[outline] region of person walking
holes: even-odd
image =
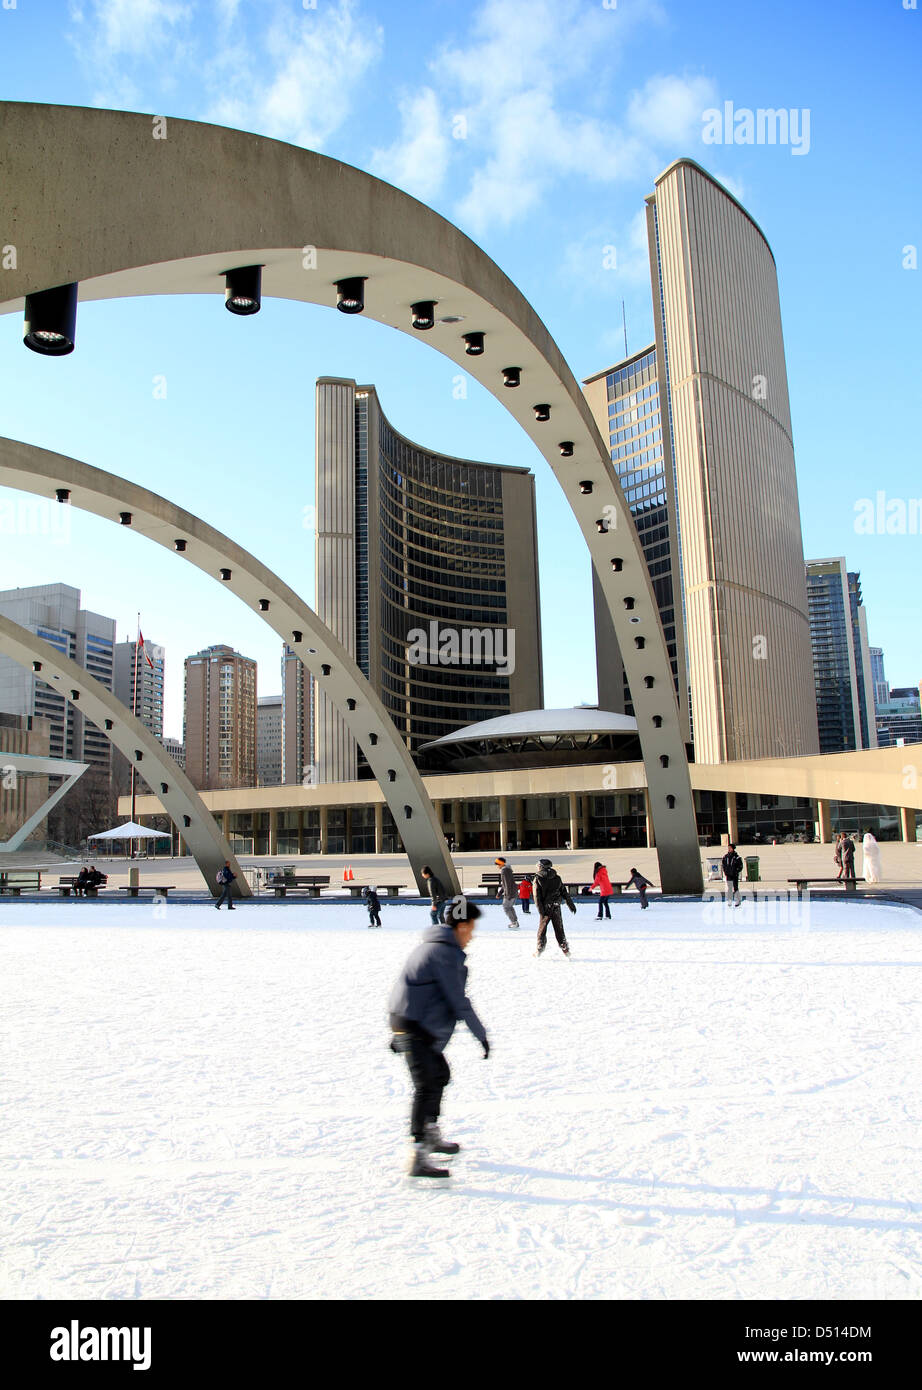
[[[514,873],[504,857],[497,857],[494,862],[501,869],[500,878],[500,883],[497,896],[502,898],[502,906],[508,920],[509,929],[519,929],[519,923],[515,909],[516,895],[516,887]]]
[[[570,959],[570,949],[563,926],[561,912],[562,901],[566,901],[571,912],[575,914],[576,908],[568,891],[548,858],[542,858],[538,864],[538,872],[534,881],[534,891],[539,920],[537,935],[537,948],[534,953],[535,957],[540,957],[545,949],[548,924],[553,924],[556,940],[564,955]]]
[[[441,919],[442,909],[448,900],[448,896],[440,880],[433,873],[430,867],[426,864],[420,872],[426,882],[431,902],[431,919],[432,925],[437,925]]]
[[[628,881],[628,886],[633,886],[639,891],[641,906],[643,911],[649,906],[646,895],[646,889],[654,886],[651,881],[647,880],[637,869],[632,867],[630,873],[630,877]]]
[[[866,882],[870,884],[880,883],[881,877],[881,865],[879,844],[869,827],[863,838],[864,864],[864,877]]]
[[[837,880],[840,882],[843,876],[844,868],[842,858],[842,844],[844,836],[841,832],[837,832],[834,853],[834,862],[837,867]]]
[[[215,910],[220,909],[221,904],[226,902],[229,910],[235,910],[231,901],[232,884],[236,881],[236,876],[231,870],[229,861],[225,861],[224,865],[218,872],[216,880],[222,887],[222,892],[215,904]]]
[[[523,913],[530,916],[530,906],[533,894],[533,888],[531,876],[524,875],[518,887],[518,895]]]
[[[467,976],[466,954],[481,910],[460,893],[447,904],[445,923],[431,926],[408,958],[390,994],[388,1005],[391,1032],[391,1050],[405,1057],[413,1086],[410,1120],[410,1131],[413,1147],[407,1171],[411,1177],[441,1178],[449,1176],[449,1170],[432,1164],[431,1154],[455,1155],[461,1149],[457,1143],[443,1139],[438,1125],[443,1092],[452,1075],[443,1054],[457,1023],[463,1021],[482,1046],[485,1061],[491,1053],[486,1031],[466,993]]]
[[[604,907],[604,917],[610,920],[611,916],[609,904],[613,893],[609,875],[606,869],[600,862],[596,862],[593,867],[594,876],[590,887],[590,891],[598,889],[599,895],[599,906],[596,920],[602,920]]]
[[[855,881],[855,845],[848,833],[845,833],[842,843],[842,861],[845,881]]]
[[[739,891],[739,879],[743,869],[743,861],[738,853],[734,844],[729,844],[727,851],[721,861],[722,872],[726,881],[726,901],[728,905],[739,906],[741,902],[741,897]]]
[[[380,901],[374,886],[362,888],[362,897],[365,901],[369,916],[369,928],[381,927],[380,908]]]

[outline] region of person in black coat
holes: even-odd
[[[539,958],[545,949],[548,924],[552,922],[558,945],[565,956],[570,958],[570,949],[563,926],[561,912],[562,901],[566,901],[570,911],[575,914],[576,910],[571,897],[560,877],[554,869],[550,859],[542,858],[538,865],[538,872],[534,880],[534,895],[539,918],[535,956]]]
[[[646,895],[646,889],[655,886],[641,874],[637,869],[632,867],[628,882],[628,886],[632,886],[638,889],[640,897],[641,907],[643,911],[648,907],[648,903]]]
[[[856,877],[855,870],[855,845],[849,834],[846,834],[841,846],[842,864],[844,872],[844,879],[854,881]]]
[[[367,887],[362,890],[362,897],[364,898],[369,915],[369,928],[381,927],[380,908],[380,901],[374,886]]]
[[[236,881],[236,876],[231,869],[229,861],[225,861],[223,868],[218,871],[217,881],[222,887],[221,893],[214,906],[217,910],[225,901],[229,910],[235,910],[231,901],[232,884]]]
[[[721,862],[722,871],[727,884],[726,893],[726,900],[728,904],[732,902],[734,907],[740,905],[741,901],[739,890],[739,879],[743,869],[743,862],[736,849],[735,845],[730,844]]]
[[[443,907],[448,900],[448,896],[442,883],[433,873],[432,868],[427,865],[421,869],[421,874],[426,882],[431,902],[431,919],[432,925],[438,925],[441,920]]]
[[[83,866],[80,871],[73,885],[73,891],[75,896],[81,896],[85,895],[85,890],[90,884],[91,880],[90,871],[87,866]]]

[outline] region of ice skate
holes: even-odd
[[[445,1168],[439,1168],[430,1163],[430,1149],[427,1142],[415,1142],[413,1147],[407,1169],[408,1177],[446,1178],[450,1176],[449,1170]]]
[[[443,1139],[437,1122],[426,1125],[426,1137],[425,1142],[430,1152],[447,1155],[456,1155],[460,1150],[460,1144]]]

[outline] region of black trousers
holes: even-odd
[[[369,907],[368,909],[369,917],[369,925],[375,925],[379,927],[381,926],[380,910]]]
[[[611,916],[609,904],[610,904],[610,896],[601,896],[599,900],[599,908],[596,920],[602,920],[603,916],[603,907],[604,909],[604,917],[610,920]]]
[[[560,903],[551,908],[548,914],[540,916],[537,935],[537,948],[540,953],[545,949],[548,924],[552,923],[557,942],[562,950],[568,950],[568,944],[563,925]]]
[[[233,910],[231,900],[230,902],[233,884],[233,880],[222,885],[222,892],[215,905],[219,908],[223,902],[227,902],[229,910]]]
[[[410,1130],[413,1139],[418,1142],[424,1139],[427,1124],[434,1123],[439,1119],[443,1090],[450,1080],[450,1070],[443,1053],[435,1049],[435,1039],[417,1025],[392,1015],[391,1026],[395,1035],[392,1047],[404,1054],[414,1089],[411,1107]]]

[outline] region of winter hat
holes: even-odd
[[[495,864],[500,865],[505,865],[507,860],[503,857],[497,857],[494,861]]]
[[[538,863],[538,867],[539,871],[551,868],[552,866],[552,861],[547,858],[541,858]]]

